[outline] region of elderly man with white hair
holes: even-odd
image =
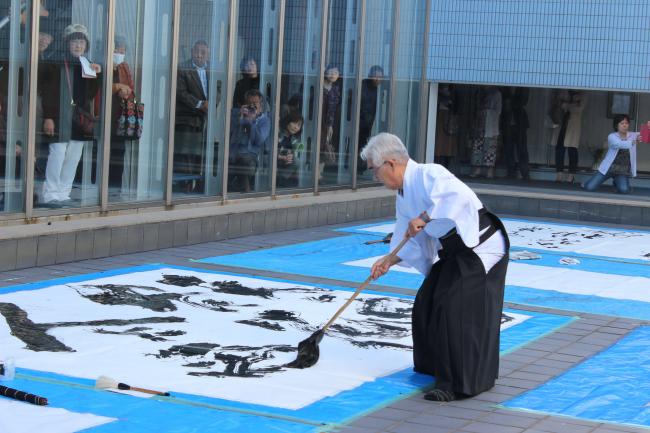
[[[385,256],[372,265],[372,277],[375,279],[385,274],[391,266],[398,264],[414,267],[426,277],[416,296],[412,314],[414,371],[435,376],[435,388],[425,394],[425,400],[446,401],[474,396],[493,387],[498,374],[500,325],[508,260],[509,241],[504,226],[496,216],[486,210],[474,192],[441,165],[433,164],[420,164],[410,159],[407,149],[397,136],[385,132],[372,137],[360,154],[378,180],[391,190],[396,190],[396,225],[390,248],[394,248],[408,235],[410,239],[396,256]]]

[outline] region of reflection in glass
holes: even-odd
[[[327,46],[325,54],[326,70],[322,78],[324,87],[322,104],[321,141],[319,184],[326,187],[350,185],[352,181],[352,159],[354,151],[354,127],[356,120],[352,114],[354,96],[357,88],[357,62],[360,16],[359,2],[352,0],[334,0],[329,3],[329,11],[327,27]]]
[[[11,1],[5,0],[0,2],[0,212],[21,212],[24,208],[24,174],[26,149],[27,109],[29,77],[29,26],[31,22],[28,5],[17,0]],[[46,47],[51,43],[51,39],[42,41]]]
[[[280,118],[278,132],[277,187],[281,189],[300,188],[308,188],[313,186],[314,174],[313,169],[315,156],[313,152],[316,142],[316,136],[320,130],[316,120],[318,99],[322,11],[321,1],[288,0],[286,4],[285,17],[283,67],[282,73]]]
[[[181,26],[179,48],[179,63],[177,77],[174,149],[174,158],[172,188],[175,197],[198,195],[213,196],[221,193],[222,189],[221,161],[222,161],[225,126],[225,107],[222,100],[222,89],[226,89],[227,41],[227,32],[229,16],[229,2],[225,0],[212,1],[206,0],[183,1],[181,8]]]
[[[44,178],[37,178],[34,191],[39,195],[34,207],[55,208],[97,205],[99,196],[98,179],[100,175],[98,161],[102,146],[101,137],[102,126],[101,103],[103,84],[103,67],[99,64],[104,57],[102,48],[105,44],[105,2],[100,1],[68,2],[46,2],[41,5],[41,15],[46,9],[48,18],[67,17],[74,11],[75,20],[55,19],[51,37],[58,42],[54,46],[58,48],[47,58],[41,53],[39,65],[37,90],[42,108],[42,124],[36,125],[41,137],[41,143],[47,145],[47,158],[45,164]]]
[[[167,145],[167,133],[169,122],[169,96],[168,86],[170,74],[172,6],[172,0],[117,0],[115,8],[115,37],[113,47],[113,71],[110,160],[109,171],[109,202],[121,202],[163,200],[164,174]]]
[[[238,2],[239,8],[237,16],[235,58],[239,60],[239,76],[236,84],[231,111],[228,180],[228,191],[245,193],[270,191],[273,126],[272,123],[275,92],[275,77],[277,66],[279,8],[280,2],[272,1],[242,0]]]
[[[393,26],[394,4],[392,0],[378,0],[373,2],[371,7],[366,8],[365,41],[362,72],[363,70],[364,76],[362,87],[359,114],[358,152],[364,147],[370,137],[380,132],[388,131],[389,123],[390,85],[389,78],[392,52],[391,47],[392,40],[395,36]],[[357,167],[358,181],[362,182],[373,181],[373,174],[367,170],[365,162],[360,159],[357,153]]]
[[[393,115],[392,132],[400,137],[414,159],[417,155],[417,144],[420,116],[420,79],[422,74],[423,49],[425,29],[426,0],[413,0],[400,2],[398,30],[395,41],[396,73],[394,87],[394,94],[391,101],[391,108]]]
[[[373,129],[377,113],[379,91],[384,75],[384,71],[382,67],[378,65],[373,65],[368,72],[368,77],[362,80],[359,115],[359,129],[358,140],[359,146],[357,168],[358,174],[363,174],[367,168],[366,162],[359,157],[361,149],[366,145],[369,139],[373,135]]]

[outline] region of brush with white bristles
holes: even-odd
[[[124,383],[121,383],[109,377],[105,376],[100,376],[96,381],[95,388],[100,389],[111,389],[128,390],[140,392],[150,394],[162,396],[170,396],[169,392],[163,392],[151,390],[143,388],[133,387]]]

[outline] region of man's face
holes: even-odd
[[[262,102],[260,97],[256,96],[251,96],[253,97],[248,97],[246,100],[246,104],[255,108],[255,114],[257,115],[262,112],[261,111],[262,107]]]
[[[368,165],[368,169],[372,171],[375,179],[379,181],[387,188],[392,190],[396,190],[401,188],[401,183],[399,178],[397,175],[395,160],[387,160],[380,164],[375,166],[369,160]]]
[[[43,53],[49,46],[52,42],[53,38],[50,34],[46,33],[39,32],[38,45],[38,49],[40,53]]]
[[[193,61],[197,66],[201,67],[205,66],[208,59],[209,51],[207,46],[203,44],[196,44],[192,50],[192,57]]]
[[[370,77],[374,86],[377,87],[381,84],[381,82],[383,79],[383,74],[379,73],[375,73]]]

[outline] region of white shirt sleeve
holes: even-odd
[[[632,145],[637,133],[628,133],[628,140],[622,140],[617,133],[611,133],[608,137],[608,146],[613,149],[631,149]]]

